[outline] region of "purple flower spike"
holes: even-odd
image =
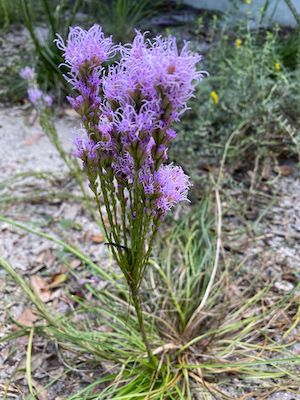
[[[43,97],[43,93],[40,89],[36,87],[33,87],[28,89],[28,97],[31,103],[34,103],[32,104],[36,105],[41,101]]]
[[[36,86],[30,86],[27,91],[29,100],[37,109],[41,111],[48,107],[49,108],[52,106],[53,102],[53,97],[49,95],[46,94],[42,91]]]
[[[201,59],[200,55],[189,50],[187,42],[180,51],[174,37],[165,38],[159,37],[152,40],[146,38],[145,34],[137,32],[132,44],[113,46],[111,37],[105,38],[100,26],[95,25],[87,31],[77,27],[71,28],[66,43],[59,35],[56,41],[58,48],[62,50],[66,66],[69,70],[67,79],[73,84],[75,95],[68,97],[70,104],[81,116],[86,134],[76,139],[76,155],[83,160],[85,166],[91,166],[93,183],[97,172],[103,185],[104,176],[110,183],[109,190],[114,191],[114,185],[126,191],[132,209],[136,208],[137,200],[133,193],[137,191],[144,208],[153,218],[161,220],[170,209],[178,203],[187,199],[187,193],[191,184],[181,168],[163,164],[167,161],[168,147],[177,135],[172,126],[175,121],[179,121],[181,116],[188,107],[187,102],[192,97],[197,84],[206,73],[198,70],[198,64]],[[117,49],[120,54],[119,62],[104,69],[101,64],[113,57]],[[122,202],[122,192],[119,188],[117,196]],[[86,168],[88,175],[90,170]]]
[[[20,71],[20,77],[27,81],[28,88],[27,91],[29,101],[40,111],[44,110],[46,108],[50,108],[53,103],[53,97],[45,93],[39,88],[35,71],[33,68],[27,66]]]
[[[154,177],[149,166],[150,165],[145,165],[140,169],[139,174],[139,180],[143,187],[144,191],[146,195],[151,195],[155,193],[155,188],[154,183],[155,185],[154,178]]]
[[[49,95],[45,94],[43,96],[43,100],[45,103],[47,107],[51,107],[53,103],[53,97]]]
[[[71,27],[69,33],[68,37],[65,43],[62,37],[58,35],[55,41],[58,48],[63,51],[63,56],[65,60],[65,64],[70,68],[71,75],[74,76],[80,75],[90,68],[99,68],[103,62],[107,61],[114,53],[115,49],[112,45],[112,37],[105,38],[102,28],[98,25],[93,25],[89,30],[85,30],[79,27]]]
[[[97,150],[99,146],[99,145],[94,142],[88,135],[84,129],[81,130],[81,131],[77,133],[74,140],[75,148],[74,155],[79,158],[83,160],[84,162],[87,160],[92,161],[96,161],[97,159]]]
[[[66,44],[59,35],[56,41],[58,48],[62,50],[68,72],[66,78],[73,86],[74,94],[68,100],[81,117],[83,127],[81,135],[75,138],[75,155],[81,159],[103,223],[106,236],[114,257],[125,277],[138,315],[139,310],[135,301],[148,263],[155,237],[167,212],[180,202],[188,200],[187,195],[191,184],[189,178],[180,167],[165,164],[170,143],[175,139],[176,133],[172,128],[174,122],[179,121],[182,114],[187,108],[187,101],[192,97],[197,82],[201,80],[203,73],[196,68],[201,56],[191,52],[186,43],[179,52],[175,38],[164,39],[159,37],[151,41],[138,31],[132,44],[114,47],[110,38],[105,38],[100,27],[95,25],[87,31],[77,27],[71,29]],[[118,62],[104,68],[102,64],[113,56],[116,50],[120,53]],[[150,361],[153,366],[157,365],[151,353],[150,347],[144,337]],[[105,208],[107,218],[103,213]]]
[[[28,66],[27,66],[20,70],[20,77],[25,80],[30,81],[32,81],[36,79],[36,74],[34,69]]]

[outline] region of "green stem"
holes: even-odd
[[[297,11],[296,7],[294,5],[291,0],[285,0],[285,2],[293,15],[298,25],[299,28],[300,26],[300,16]]]
[[[136,288],[131,286],[130,288],[131,290],[132,299],[136,312],[141,333],[143,341],[146,347],[147,352],[150,364],[154,367],[158,366],[157,365],[157,359],[153,354],[147,337],[144,322],[143,314],[140,296],[139,289]]]

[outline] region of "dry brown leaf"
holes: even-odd
[[[30,283],[32,288],[36,294],[37,295],[38,295],[43,302],[48,302],[51,298],[51,293],[48,287],[48,285],[47,281],[43,278],[39,276],[35,275],[33,275],[30,279]]]
[[[224,249],[234,251],[238,253],[243,253],[247,248],[249,244],[249,238],[247,234],[243,234],[237,239],[225,240],[224,243]]]
[[[36,353],[38,354],[33,354],[31,357],[31,371],[33,372],[39,369],[43,363],[43,362],[50,356],[44,353]],[[26,368],[26,356],[24,356],[21,360],[18,366],[18,371],[14,376],[14,380],[16,381],[22,379],[24,379],[24,371]]]
[[[281,277],[283,279],[281,280],[287,281],[293,283],[297,283],[298,280],[296,275],[292,272],[285,272],[287,273],[283,273]]]
[[[55,257],[51,249],[47,249],[39,253],[39,254],[36,259],[36,262],[39,263],[45,264],[47,267],[51,267],[54,263],[55,261]]]
[[[38,133],[36,133],[32,135],[26,139],[24,140],[24,144],[27,145],[31,146],[32,145],[38,142],[43,136],[44,135],[40,132]]]
[[[91,239],[91,232],[87,231],[86,230],[83,234],[82,239],[85,244],[90,243]]]
[[[92,241],[95,243],[103,243],[104,241],[105,240],[103,235],[101,234],[97,234],[92,236]]]
[[[40,253],[39,254],[36,258],[36,262],[39,263],[44,263],[45,260],[47,255],[47,250],[45,250]]]
[[[35,261],[37,265],[33,268],[30,272],[31,275],[35,275],[38,272],[45,267],[50,268],[52,267],[55,261],[55,257],[50,249],[48,249],[43,251],[36,257]]]
[[[48,394],[47,390],[34,379],[32,379],[32,384],[35,389],[36,389],[36,393],[35,394],[38,399],[39,400],[48,400]]]
[[[281,166],[276,166],[274,169],[275,172],[282,176],[289,176],[293,174],[294,172],[294,170],[292,166],[286,165],[279,165]]]
[[[270,157],[267,157],[264,161],[262,170],[262,174],[261,175],[262,179],[266,180],[270,178],[271,170],[271,161]]]
[[[39,319],[37,315],[35,315],[31,309],[27,308],[19,315],[19,316],[16,321],[20,324],[23,325],[30,327],[32,327],[37,320]]]
[[[81,260],[77,259],[75,259],[71,261],[70,266],[74,269],[75,269],[81,265]]]

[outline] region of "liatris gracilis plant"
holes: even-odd
[[[83,182],[83,178],[80,166],[76,159],[66,152],[59,138],[53,119],[53,114],[51,110],[54,98],[41,90],[37,81],[37,75],[34,68],[27,66],[20,70],[20,77],[26,81],[28,98],[31,103],[38,112],[40,125],[50,141],[54,146],[70,171],[75,178],[81,189],[83,196],[88,204],[89,197],[86,192]],[[94,212],[92,212],[93,216]]]
[[[28,66],[27,66],[20,70],[20,77],[26,81],[28,86],[27,91],[28,97],[30,102],[40,111],[51,107],[53,102],[53,98],[49,95],[44,93],[39,87],[37,83],[37,79],[35,70]]]
[[[180,167],[166,164],[168,147],[177,134],[172,128],[173,122],[178,122],[183,113],[187,108],[187,102],[193,94],[195,84],[202,78],[203,73],[197,70],[197,65],[202,57],[189,51],[187,42],[178,52],[175,38],[170,37],[166,39],[158,37],[151,41],[138,31],[132,43],[125,45],[114,46],[111,37],[105,37],[100,26],[95,25],[87,31],[79,27],[71,28],[66,43],[59,35],[56,41],[58,48],[62,50],[66,68],[70,69],[66,78],[72,86],[75,94],[68,97],[69,102],[82,118],[82,128],[75,140],[76,149],[75,153],[83,162],[83,167],[94,195],[108,242],[116,261],[127,281],[150,362],[156,364],[145,331],[140,296],[140,288],[156,234],[164,218],[174,205],[187,199],[188,190],[191,185],[189,178]],[[102,64],[113,58],[118,52],[120,56],[120,61],[106,70]],[[107,213],[109,228],[104,225],[103,205]]]

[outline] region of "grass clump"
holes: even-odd
[[[88,15],[95,16],[95,15],[107,32],[113,35],[115,41],[120,41],[124,42],[127,40],[132,38],[134,34],[134,30],[140,25],[142,21],[155,15],[166,2],[165,0],[118,0],[101,1],[101,5],[99,8],[100,0],[92,0],[87,6]]]
[[[242,295],[232,293],[231,283],[241,279],[243,261],[237,266],[236,261],[223,263],[217,255],[216,234],[216,223],[213,218],[214,194],[208,194],[199,207],[172,228],[164,231],[150,262],[151,266],[143,283],[142,296],[146,329],[153,353],[160,360],[156,368],[150,367],[147,358],[146,348],[141,338],[133,306],[128,304],[129,292],[124,279],[114,273],[114,267],[108,270],[101,268],[72,246],[58,239],[32,228],[1,217],[1,220],[27,231],[56,242],[67,252],[85,262],[86,268],[106,282],[101,290],[87,282],[84,289],[86,296],[75,298],[77,306],[64,315],[56,313],[41,303],[33,291],[8,263],[1,259],[1,265],[21,286],[45,322],[35,327],[34,335],[40,335],[55,343],[66,363],[79,370],[88,366],[92,370],[103,369],[96,380],[70,396],[68,400],[95,399],[158,399],[241,398],[252,395],[266,396],[280,390],[294,392],[299,384],[298,370],[300,363],[300,357],[292,352],[297,339],[291,332],[297,325],[298,306],[297,293],[299,285],[286,295],[278,294],[272,290],[272,282],[263,288],[247,284],[239,286]],[[24,328],[17,334],[30,335],[31,328]],[[212,271],[217,264],[215,279],[211,281]],[[70,273],[79,280],[77,273],[70,268]],[[12,339],[16,333],[1,340]],[[233,382],[235,387],[233,396],[232,388]],[[205,295],[209,287],[209,296]]]
[[[19,4],[19,0],[1,0],[0,3],[0,27],[5,29],[11,24],[20,22],[22,19],[20,11],[18,6]]]

